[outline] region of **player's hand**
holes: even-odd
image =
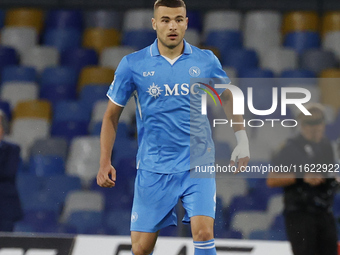
[[[321,175],[317,174],[310,173],[306,173],[304,176],[303,180],[306,184],[307,183],[312,186],[317,186],[325,182],[325,180]]]
[[[241,130],[234,133],[237,139],[237,145],[233,151],[231,156],[230,165],[234,167],[236,162],[237,164],[237,168],[235,172],[233,173],[238,173],[247,166],[248,163],[250,158],[249,145],[248,139],[245,130]]]
[[[111,165],[110,164],[106,166],[101,166],[98,172],[97,177],[97,184],[102,187],[105,187],[110,188],[115,186],[116,176],[116,172],[115,168]]]

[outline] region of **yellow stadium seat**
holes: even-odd
[[[336,111],[339,110],[340,106],[340,69],[328,69],[321,72],[319,86],[321,94],[321,103],[329,105],[333,107]]]
[[[6,12],[5,21],[5,25],[8,26],[19,26],[32,27],[36,29],[37,33],[40,33],[43,27],[44,12],[42,10],[33,8],[14,8],[16,9],[11,9]]]
[[[88,48],[92,48],[96,50],[99,55],[102,51],[102,50],[108,47],[116,46],[120,45],[120,36],[119,32],[115,29],[95,28],[89,28],[84,31],[83,40],[83,47]]]
[[[14,109],[14,119],[23,118],[40,118],[50,120],[52,116],[52,111],[51,104],[49,101],[45,100],[28,100],[26,101],[22,101],[18,103]]]
[[[114,75],[114,70],[110,68],[93,66],[89,66],[82,69],[82,70],[79,77],[78,87],[78,91],[82,91],[81,90],[85,85],[92,84],[90,85],[99,84],[105,84],[109,85],[113,81]]]
[[[317,12],[311,11],[293,11],[295,12],[290,12],[284,15],[282,26],[282,31],[283,35],[284,35],[290,32],[305,31],[312,31],[316,32],[319,31],[320,26],[319,25],[319,18]]]
[[[340,11],[334,11],[332,12],[328,12],[323,16],[322,25],[322,35],[325,35],[327,32],[340,31]]]

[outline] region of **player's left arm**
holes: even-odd
[[[249,147],[249,143],[248,139],[243,123],[244,120],[242,115],[233,115],[233,97],[231,91],[227,89],[221,94],[221,98],[223,103],[223,108],[226,115],[229,121],[232,120],[233,124],[233,128],[237,141],[237,145],[233,151],[231,156],[230,165],[233,166],[238,162],[236,173],[238,173],[241,169],[241,167],[245,168],[249,162],[250,156]]]

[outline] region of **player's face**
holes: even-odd
[[[184,37],[188,22],[188,18],[186,18],[186,10],[184,7],[172,8],[161,6],[155,10],[154,17],[152,20],[153,29],[156,30],[158,39],[162,45],[170,49],[175,48],[181,44]]]
[[[320,123],[322,124],[312,125],[302,125],[302,129],[301,130],[304,137],[308,140],[312,142],[319,143],[322,139],[324,137],[325,125],[324,123]]]

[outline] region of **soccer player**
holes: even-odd
[[[195,109],[193,100],[200,100],[202,90],[190,83],[190,78],[215,78],[229,81],[218,60],[211,51],[199,49],[189,44],[183,39],[188,23],[185,3],[181,0],[157,0],[154,5],[154,18],[152,18],[152,25],[157,34],[157,38],[153,44],[137,52],[125,56],[117,68],[114,79],[107,94],[110,99],[103,120],[101,135],[101,150],[100,167],[97,177],[97,183],[102,187],[114,187],[116,180],[116,170],[111,164],[111,155],[120,114],[132,94],[135,98],[139,148],[137,155],[137,172],[131,218],[131,231],[132,251],[133,255],[145,255],[152,254],[159,230],[167,226],[178,224],[174,208],[180,198],[186,211],[183,221],[190,222],[196,255],[211,255],[216,254],[213,231],[215,212],[215,202],[216,190],[214,178],[190,178],[193,164],[208,165],[214,164],[214,149],[209,122],[206,115],[202,115],[200,109]],[[238,144],[232,155],[231,165],[246,166],[249,160],[249,152],[248,139],[242,124],[233,125]],[[228,118],[234,122],[242,123],[244,117],[232,114],[232,93],[228,90],[218,90],[224,101],[224,108]]]

